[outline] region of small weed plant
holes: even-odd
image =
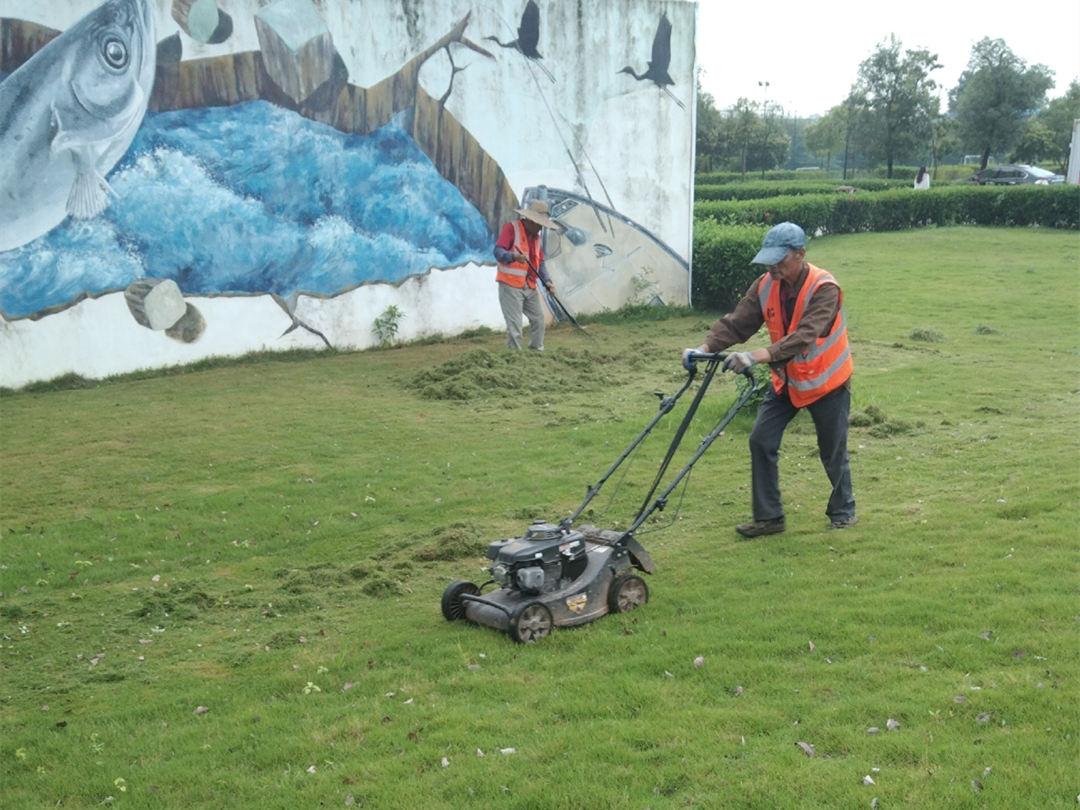
[[[391,304],[373,321],[373,332],[380,347],[385,348],[392,346],[395,342],[404,313],[400,308],[395,305]]]

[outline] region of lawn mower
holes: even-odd
[[[634,535],[655,511],[664,509],[668,499],[702,455],[738,413],[762,388],[748,369],[743,372],[748,381],[718,424],[702,441],[689,460],[658,496],[661,481],[709,386],[727,354],[694,352],[687,355],[687,379],[676,393],[668,397],[657,391],[660,409],[596,483],[587,487],[586,497],[575,511],[557,523],[535,520],[521,536],[490,543],[487,550],[491,579],[479,585],[461,580],[450,582],[441,599],[442,612],[447,621],[465,620],[507,632],[516,642],[532,643],[548,635],[554,628],[589,623],[606,614],[632,611],[649,601],[648,585],[634,570],[650,574],[655,570],[652,558]],[[574,525],[608,480],[674,406],[695,380],[699,362],[706,364],[701,383],[677,430],[639,511],[625,530],[599,529],[590,525]],[[487,586],[497,587],[485,594]]]

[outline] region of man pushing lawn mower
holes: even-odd
[[[832,274],[805,261],[805,233],[798,225],[786,221],[769,229],[753,262],[767,269],[752,283],[734,310],[714,323],[701,347],[683,350],[683,365],[692,364],[694,353],[715,353],[752,338],[763,324],[768,327],[771,343],[768,347],[729,354],[723,368],[742,373],[758,363],[770,363],[771,385],[758,411],[749,441],[752,469],[752,499],[753,521],[735,528],[746,539],[785,531],[785,521],[779,486],[778,453],[787,424],[803,408],[808,409],[815,424],[820,457],[833,488],[825,511],[833,529],[852,527],[857,522],[847,447],[848,419],[850,407],[850,380],[853,368],[842,303],[842,292]]]

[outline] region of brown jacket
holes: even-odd
[[[816,339],[827,334],[839,310],[840,292],[838,287],[829,284],[821,286],[807,304],[802,318],[794,331],[768,347],[770,363],[780,363],[808,350]],[[704,342],[709,352],[719,352],[735,344],[742,343],[752,338],[765,323],[758,296],[759,276],[750,286],[733,311],[716,321],[711,328]],[[805,264],[792,289],[786,282],[781,282],[781,296],[789,295],[796,299],[807,277],[807,269]]]

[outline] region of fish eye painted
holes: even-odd
[[[115,36],[108,36],[103,41],[101,48],[102,56],[109,67],[119,71],[128,65],[129,55],[128,49],[122,40]]]

